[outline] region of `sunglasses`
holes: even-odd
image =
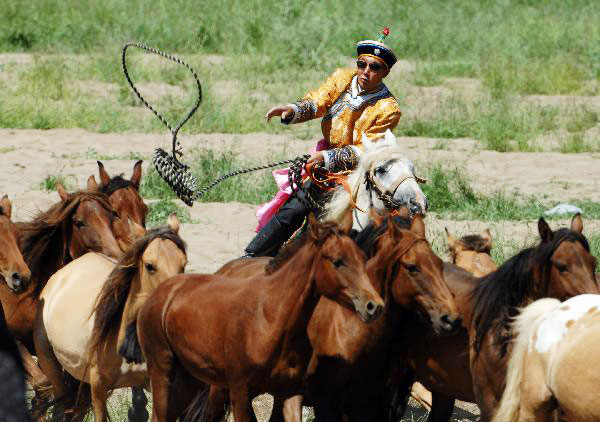
[[[360,60],[359,59],[356,63],[358,68],[362,70],[362,69],[366,69],[368,66],[374,72],[378,72],[382,70],[383,68],[382,64],[376,63],[370,63],[370,64],[364,61]]]

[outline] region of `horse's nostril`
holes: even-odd
[[[367,312],[371,313],[369,314],[373,313],[376,308],[376,305],[371,301],[369,301],[366,306]]]
[[[19,273],[15,272],[12,275],[12,279],[15,281],[17,281],[21,279]]]

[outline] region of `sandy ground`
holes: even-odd
[[[60,129],[47,131],[0,129],[0,193],[6,193],[13,202],[13,220],[27,220],[39,209],[44,209],[59,199],[55,192],[44,192],[39,186],[46,176],[61,173],[69,176],[75,186],[83,187],[88,176],[97,173],[96,156],[124,157],[132,153],[150,157],[154,148],[169,145],[170,139],[164,134],[99,134],[77,129],[73,130]],[[476,141],[465,139],[444,142],[444,149],[439,149],[439,140],[420,138],[400,138],[406,146],[406,154],[417,163],[417,168],[431,162],[440,162],[462,166],[470,177],[476,190],[487,192],[503,189],[507,192],[518,192],[558,202],[576,198],[600,201],[597,172],[600,161],[600,154],[520,153],[503,153],[481,150]],[[206,203],[193,205],[190,211],[195,224],[184,224],[181,234],[189,245],[189,271],[211,272],[228,261],[239,256],[254,233],[255,219],[253,205],[234,203]],[[265,163],[274,153],[293,157],[308,150],[312,142],[292,139],[283,135],[259,134],[241,135],[219,134],[181,136],[185,150],[198,145],[218,150],[231,149],[238,152],[250,162]],[[521,245],[536,242],[536,221],[487,223],[482,221],[444,221],[430,215],[427,219],[428,238],[435,242],[443,242],[443,228],[448,227],[457,234],[480,231],[490,226],[496,239],[509,240]],[[104,159],[108,173],[130,175],[134,161],[129,159]],[[600,230],[598,222],[588,220],[586,230]],[[269,414],[268,403],[263,401],[259,406],[259,414]],[[565,222],[551,222],[555,226]],[[144,170],[150,163],[146,160]]]

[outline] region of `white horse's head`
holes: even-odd
[[[427,199],[418,183],[425,181],[416,175],[413,163],[402,152],[401,148],[392,132],[388,130],[383,137],[372,141],[363,133],[362,141],[364,150],[360,157],[357,167],[347,179],[352,192],[352,200],[362,209],[366,211],[371,206],[380,211],[397,209],[402,206],[408,207],[412,214],[425,214],[428,206]],[[334,193],[332,200],[328,205],[326,219],[340,221],[352,205],[350,196],[345,189],[341,188]],[[355,229],[360,227],[368,218],[365,214],[360,220],[358,227],[355,220]]]

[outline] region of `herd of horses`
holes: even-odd
[[[212,274],[186,274],[186,245],[179,235],[180,223],[173,214],[162,228],[145,230],[147,208],[138,192],[142,175],[141,161],[135,164],[131,178],[111,177],[99,162],[100,183],[91,175],[85,189],[70,194],[58,185],[60,201],[28,222],[11,223],[11,203],[5,196],[0,202],[0,272],[5,282],[0,285],[0,296],[6,324],[17,344],[35,396],[31,406],[36,418],[44,421],[52,404],[52,417],[81,421],[92,407],[96,421],[108,420],[106,401],[114,389],[133,386],[151,389],[153,421],[197,420],[222,421],[231,410],[237,422],[255,420],[250,400],[265,392],[275,396],[271,420],[302,421],[302,405],[313,406],[317,421],[400,420],[411,394],[432,408],[428,420],[449,422],[455,399],[478,403],[482,421],[527,420],[600,420],[595,407],[575,407],[564,386],[582,376],[594,360],[577,364],[577,357],[563,351],[565,369],[551,374],[548,383],[542,375],[544,353],[531,342],[557,348],[561,340],[549,341],[543,327],[556,323],[556,317],[540,329],[530,321],[543,319],[537,300],[543,299],[545,312],[560,312],[562,301],[584,294],[600,294],[595,274],[596,263],[584,234],[582,216],[574,216],[569,227],[553,231],[542,217],[538,223],[540,243],[518,253],[497,268],[489,256],[492,242],[489,232],[457,239],[447,232],[452,263],[439,259],[426,238],[424,218],[403,208],[398,216],[382,216],[373,208],[359,231],[351,229],[357,217],[350,208],[341,222],[321,221],[310,215],[305,232],[288,243],[275,257],[234,259]],[[589,298],[585,312],[563,318],[562,333],[581,322],[591,333],[600,303]],[[552,387],[539,393],[538,384],[560,386],[560,397]],[[574,336],[573,343],[585,350],[585,338]],[[515,320],[522,308],[532,303],[536,310],[526,310]]]

